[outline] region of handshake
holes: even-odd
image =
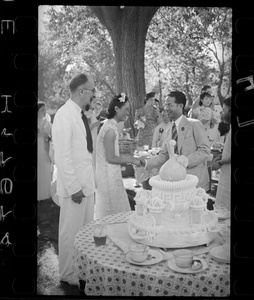
[[[146,160],[144,158],[140,157],[141,158],[132,157],[132,161],[131,164],[136,165],[138,167],[145,167],[146,163]]]

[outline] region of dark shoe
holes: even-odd
[[[61,285],[62,284],[65,284],[79,286],[79,280],[76,278],[66,281],[60,280]]]

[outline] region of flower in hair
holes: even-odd
[[[121,97],[119,99],[120,102],[125,102],[126,97],[125,93],[121,93]]]

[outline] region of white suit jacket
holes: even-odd
[[[86,130],[81,117],[81,108],[76,103],[69,99],[57,112],[54,118],[52,129],[52,137],[55,163],[57,168],[57,195],[61,197],[69,197],[82,189],[85,196],[91,196],[95,191],[94,173],[93,169],[92,154],[88,152],[87,147]]]
[[[209,182],[209,176],[207,166],[207,161],[210,155],[210,150],[209,141],[203,125],[200,121],[195,119],[187,118],[184,115],[178,127],[178,146],[179,154],[188,157],[189,163],[187,169],[187,174],[192,174],[197,176],[199,180],[197,187],[201,187],[207,190]],[[156,167],[159,168],[169,159],[169,156],[166,144],[164,144],[163,148],[157,157],[148,160],[147,165],[147,169],[149,170]],[[167,134],[165,141],[167,142],[172,139],[171,135],[173,122],[168,129]]]

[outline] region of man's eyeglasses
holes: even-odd
[[[95,88],[91,89],[90,89],[83,88],[78,90],[86,90],[91,91],[94,95],[96,91],[96,89]]]

